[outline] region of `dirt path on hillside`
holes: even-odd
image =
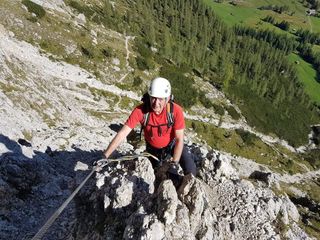
[[[130,50],[129,51],[129,46],[128,41],[132,39],[133,41],[135,37],[133,36],[126,36],[125,39],[125,43],[126,53],[127,51],[126,56],[126,67],[129,67],[129,55],[132,54]]]

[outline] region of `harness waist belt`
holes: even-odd
[[[168,145],[162,148],[157,148],[152,146],[151,144],[146,141],[146,144],[148,148],[150,148],[155,151],[160,152],[165,151],[170,149],[170,151],[175,144],[175,139],[173,139]]]

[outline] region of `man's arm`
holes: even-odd
[[[104,153],[104,154],[107,159],[120,144],[128,135],[131,131],[132,130],[129,126],[125,125],[121,128],[121,129],[116,135],[111,142],[107,148]]]
[[[182,153],[184,142],[184,129],[179,129],[181,130],[175,130],[175,135],[176,141],[175,145],[174,152],[172,160],[173,162],[178,163],[180,159]]]

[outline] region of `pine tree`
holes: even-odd
[[[170,58],[172,57],[172,43],[169,30],[166,27],[164,30],[163,36],[164,34],[164,45],[163,47],[164,55]]]

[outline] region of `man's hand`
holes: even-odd
[[[103,155],[105,159],[108,159],[109,156],[107,155],[107,151],[104,151]]]
[[[178,163],[179,165],[179,160],[174,160],[172,156],[170,159],[170,162],[177,165]]]

